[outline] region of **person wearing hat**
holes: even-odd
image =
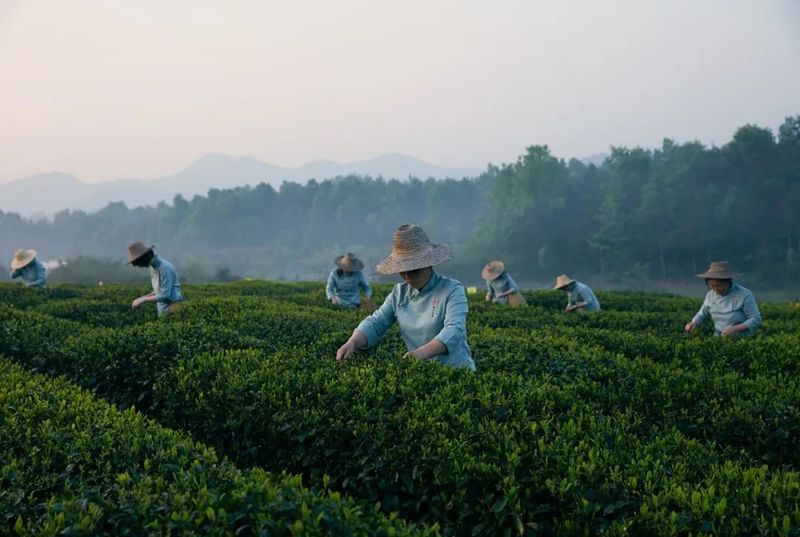
[[[704,278],[709,290],[699,311],[684,328],[686,332],[691,332],[700,325],[710,316],[714,323],[715,335],[727,336],[752,336],[762,323],[762,318],[753,294],[750,290],[738,284],[733,283],[733,278],[741,275],[732,271],[726,261],[713,261],[706,272],[695,276]]]
[[[468,310],[465,288],[461,282],[441,275],[433,267],[451,258],[453,254],[451,247],[432,243],[419,225],[407,224],[399,227],[394,231],[392,253],[375,267],[380,274],[399,274],[403,281],[395,286],[379,309],[361,322],[348,340],[337,350],[336,360],[342,362],[358,350],[374,346],[396,321],[399,326],[401,336],[408,350],[404,357],[435,361],[452,367],[476,370],[466,338],[466,318]]]
[[[46,286],[46,270],[43,264],[36,259],[37,252],[34,250],[20,250],[15,251],[14,257],[11,263],[11,272],[10,277],[13,279],[18,278],[22,278],[25,286],[43,288]]]
[[[154,252],[155,245],[148,247],[142,242],[138,241],[128,245],[128,264],[141,268],[149,267],[150,269],[153,292],[136,298],[132,303],[132,308],[136,308],[147,302],[156,302],[157,312],[159,317],[168,313],[175,308],[177,304],[184,300],[181,291],[181,285],[174,267],[170,262],[157,256]]]
[[[361,290],[369,299],[372,295],[372,291],[362,271],[364,263],[351,252],[335,258],[334,262],[336,266],[330,273],[327,281],[326,296],[331,303],[348,309],[360,308],[361,304]]]
[[[519,292],[518,286],[511,276],[505,269],[504,262],[497,260],[493,260],[486,264],[482,270],[481,277],[486,281],[487,293],[484,300],[500,304],[507,304],[518,305],[526,303],[524,298]]]
[[[576,311],[587,312],[595,312],[600,311],[600,306],[596,297],[591,288],[580,282],[572,279],[563,274],[558,276],[553,290],[560,290],[566,292],[568,296],[568,303],[564,311],[569,314]]]

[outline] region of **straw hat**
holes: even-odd
[[[33,261],[37,254],[36,250],[20,250],[15,250],[14,258],[11,263],[11,269],[16,270],[25,267]]]
[[[710,263],[708,270],[704,273],[696,274],[696,276],[701,278],[724,279],[731,279],[742,275],[731,270],[727,261],[714,261]]]
[[[361,271],[364,267],[364,263],[360,259],[356,258],[355,254],[349,252],[346,254],[341,256],[337,256],[334,261],[337,267],[341,269],[346,271],[353,272]]]
[[[155,248],[155,245],[148,247],[141,241],[138,241],[133,243],[128,246],[128,260],[126,264],[130,264],[147,253],[151,251]]]
[[[563,274],[558,276],[553,289],[558,290],[574,282],[575,281],[565,274]]]
[[[384,274],[395,274],[437,265],[453,257],[453,250],[448,246],[432,243],[420,225],[412,224],[405,224],[395,230],[393,237],[392,253],[375,267],[378,272]]]
[[[493,280],[500,276],[505,270],[505,267],[503,262],[499,260],[493,260],[486,264],[482,270],[481,277],[485,280]]]

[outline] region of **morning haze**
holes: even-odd
[[[740,125],[751,122],[774,128],[799,105],[800,6],[792,0],[760,1],[515,1],[301,2],[219,1],[66,2],[33,0],[6,0],[0,8],[0,149],[0,183],[44,172],[61,171],[91,182],[127,177],[150,178],[170,175],[208,152],[250,156],[276,165],[296,167],[313,160],[360,161],[388,153],[401,153],[441,165],[483,169],[488,162],[512,162],[527,144],[548,144],[557,155],[581,157],[608,151],[609,146],[657,146],[663,137],[721,143]]]

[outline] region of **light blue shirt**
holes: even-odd
[[[710,316],[714,323],[716,336],[720,334],[725,328],[742,323],[748,326],[746,331],[738,332],[739,336],[751,336],[762,323],[762,318],[753,294],[749,289],[737,284],[732,284],[729,290],[723,295],[717,294],[714,290],[709,290],[699,311],[692,319],[692,323],[698,326]]]
[[[169,306],[174,303],[182,301],[181,286],[175,268],[170,262],[165,259],[155,256],[150,264],[151,280],[152,287],[156,297],[157,312],[159,316],[169,312]]]
[[[360,292],[363,291],[368,297],[372,297],[372,291],[364,275],[361,271],[352,272],[347,276],[341,269],[335,268],[330,272],[327,282],[326,295],[329,300],[335,297],[339,300],[340,304],[346,307],[356,308],[360,306]]]
[[[589,311],[593,312],[600,311],[600,306],[598,301],[592,290],[582,282],[574,281],[574,288],[568,292],[568,307],[583,302],[587,303],[585,307],[577,311]]]
[[[43,264],[36,259],[33,259],[29,264],[24,267],[12,271],[10,275],[12,279],[20,277],[22,278],[26,287],[35,287],[44,288],[46,285],[46,270]]]
[[[357,329],[366,335],[368,348],[374,346],[383,334],[397,321],[401,336],[408,350],[412,351],[435,339],[444,344],[447,350],[445,354],[433,357],[432,360],[453,367],[464,367],[474,371],[475,367],[466,338],[466,318],[468,310],[466,294],[463,284],[456,280],[442,276],[433,270],[430,279],[420,291],[414,289],[407,283],[397,284],[386,298],[382,306],[359,324]]]
[[[497,297],[497,295],[508,291],[517,292],[519,291],[518,286],[508,272],[504,271],[502,274],[493,280],[486,280],[487,291],[494,303],[504,304],[508,304],[508,295],[501,297]]]

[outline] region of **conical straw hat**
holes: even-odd
[[[11,269],[14,270],[25,267],[34,260],[37,254],[36,250],[24,250],[20,249],[15,251],[14,258],[11,263]]]
[[[127,264],[131,263],[140,257],[151,251],[155,248],[155,245],[150,246],[146,246],[142,241],[136,241],[138,242],[131,243],[128,247],[128,259]]]
[[[401,272],[405,272],[437,265],[453,257],[453,250],[448,246],[432,243],[422,228],[415,224],[404,224],[394,231],[392,253],[375,267],[378,272],[384,274],[395,274]]]
[[[343,270],[351,272],[361,271],[364,267],[364,263],[359,259],[352,253],[349,252],[344,255],[335,257],[335,261],[336,266]]]
[[[486,264],[482,270],[481,277],[485,280],[493,280],[500,276],[505,270],[505,267],[503,262],[499,260],[493,260]]]
[[[553,289],[556,290],[560,289],[575,281],[568,276],[564,274],[558,276]]]
[[[696,274],[696,276],[701,278],[722,279],[731,279],[742,275],[731,270],[727,261],[714,261],[710,263],[708,270],[704,273]]]

